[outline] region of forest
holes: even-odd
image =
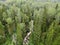
[[[35,0],[36,1],[32,0],[9,0],[5,1],[0,1],[0,45],[60,45],[60,3],[58,2],[50,2],[50,0],[49,0],[46,2],[37,1]]]

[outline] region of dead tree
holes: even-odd
[[[29,44],[29,40],[30,36],[33,31],[33,21],[32,19],[29,23],[30,27],[29,26],[30,32],[29,31],[23,41],[23,45],[28,45]]]

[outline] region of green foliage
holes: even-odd
[[[7,18],[6,21],[9,25],[10,24],[12,23],[12,19],[11,18]]]
[[[0,4],[0,45],[14,45],[12,41],[12,35],[15,34],[18,36],[16,37],[17,39],[16,38],[17,43],[16,41],[17,45],[23,45],[23,41],[25,37],[30,30],[30,25],[31,27],[30,22],[32,19],[34,21],[33,26],[33,30],[30,36],[29,43],[29,45],[60,45],[59,41],[60,43],[60,3],[57,4],[55,3],[48,2],[44,3],[38,2],[31,0],[32,1],[28,0],[27,1],[23,0],[12,0],[14,1],[10,0],[5,1],[7,2],[1,3]]]
[[[24,23],[19,23],[21,24],[17,24],[17,41],[18,45],[22,45],[23,41],[22,32],[22,30],[24,27],[25,26]]]

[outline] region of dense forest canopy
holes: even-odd
[[[60,0],[0,0],[0,45],[60,45],[60,3],[59,2]]]

